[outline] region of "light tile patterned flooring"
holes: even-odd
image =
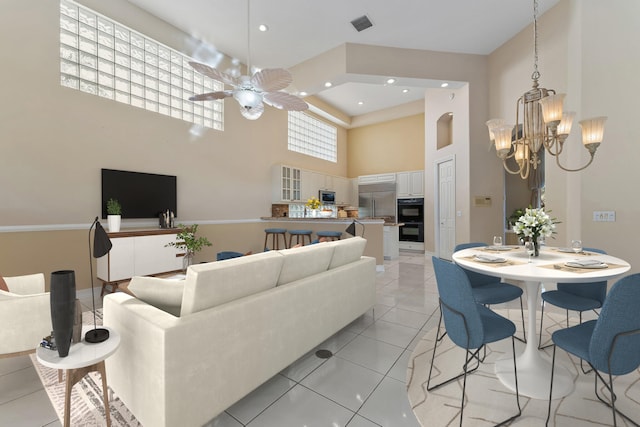
[[[331,350],[335,356],[328,359],[320,359],[310,352],[206,425],[210,427],[229,427],[346,426],[350,427],[401,426],[419,426],[409,404],[406,387],[407,368],[410,355],[420,338],[438,323],[438,299],[435,279],[429,255],[402,251],[399,259],[385,262],[385,271],[377,274],[377,304],[373,312],[368,312],[318,347]],[[56,426],[60,424],[28,356],[0,360],[0,424],[10,426]],[[85,309],[91,309],[91,292],[81,290],[78,294]]]

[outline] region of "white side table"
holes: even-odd
[[[96,371],[100,373],[102,379],[103,397],[107,426],[110,427],[110,414],[108,402],[108,396],[105,365],[104,360],[115,352],[119,346],[120,342],[120,335],[114,330],[110,328],[104,328],[109,330],[109,339],[101,343],[93,344],[83,341],[71,345],[68,356],[63,358],[59,357],[58,352],[54,350],[47,349],[39,346],[36,350],[37,360],[44,366],[59,370],[62,369],[66,370],[65,402],[64,419],[64,427],[70,427],[70,398],[73,385],[82,379],[89,372]],[[83,330],[83,337],[85,332],[94,328],[86,326]]]

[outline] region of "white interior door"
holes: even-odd
[[[455,246],[455,158],[451,158],[436,162],[437,174],[437,189],[438,193],[436,210],[438,229],[438,247],[436,253],[441,258],[450,260]]]

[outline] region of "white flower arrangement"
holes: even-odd
[[[526,208],[524,214],[518,219],[513,227],[513,230],[519,237],[537,242],[539,237],[549,237],[556,232],[555,231],[557,221],[549,216],[542,208],[536,209]]]

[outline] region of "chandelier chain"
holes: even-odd
[[[538,5],[538,1],[534,0],[534,18],[533,22],[534,36],[534,71],[532,75],[532,79],[538,80],[540,76],[538,69],[538,34],[537,27]]]

